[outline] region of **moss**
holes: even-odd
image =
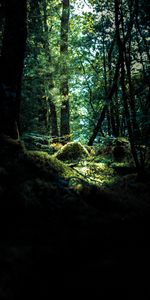
[[[131,153],[129,140],[123,137],[120,137],[116,138],[104,138],[103,142],[99,145],[95,146],[95,156],[99,156],[104,155],[105,157],[109,157],[112,159],[120,161],[127,157],[130,158],[131,158]]]
[[[46,171],[54,175],[64,176],[65,178],[69,178],[69,176],[72,176],[73,172],[70,167],[66,166],[63,162],[59,161],[56,157],[50,155],[45,152],[37,151],[29,151],[29,155],[28,158],[38,166],[42,169],[42,168]]]
[[[60,150],[63,146],[63,144],[59,143],[53,143],[49,145],[49,150],[51,154],[53,154]]]
[[[15,147],[14,155],[12,155],[12,146],[8,147],[8,151],[3,154],[3,159],[0,168],[0,207],[15,207],[20,208],[33,206],[38,207],[50,201],[51,204],[57,200],[57,202],[64,197],[67,193],[66,186],[68,186],[70,177],[74,176],[73,170],[55,157],[51,156],[44,152],[36,151],[22,151],[20,155],[20,147],[14,143]]]
[[[129,163],[130,162],[115,162],[111,164],[111,166],[113,169],[117,174],[122,176],[128,174],[135,173],[136,168],[135,167],[134,165]]]
[[[60,149],[55,155],[56,158],[63,161],[74,161],[79,160],[81,159],[89,156],[89,152],[88,151],[81,143],[77,142],[69,142]]]
[[[128,139],[124,137],[117,137],[119,138],[115,138],[112,143],[113,146],[129,146],[130,144]]]
[[[105,163],[95,163],[94,161],[92,162],[87,160],[87,161],[80,162],[77,166],[74,167],[75,172],[76,170],[76,175],[77,175],[79,179],[83,180],[89,184],[95,184],[96,186],[100,186],[110,184],[112,184],[115,179],[114,172],[112,168],[109,168],[107,164]]]
[[[86,145],[84,146],[90,155],[94,156],[96,154],[95,147],[94,146],[90,146]]]
[[[111,153],[111,151],[112,147],[110,145],[100,144],[102,145],[97,145],[94,147],[95,151],[95,156],[100,156],[106,154],[104,155],[109,154]]]

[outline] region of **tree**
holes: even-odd
[[[54,0],[50,3],[46,0],[38,0],[37,2],[29,1],[28,10],[28,20],[27,18],[28,32],[27,47],[24,72],[23,89],[23,97],[21,114],[22,126],[22,132],[36,132],[40,134],[44,134],[49,135],[52,140],[58,140],[59,134],[59,126],[58,117],[60,105],[60,98],[59,100],[60,92],[59,67],[59,56],[60,52],[58,47],[59,43],[60,25],[60,1]]]
[[[70,124],[69,122],[70,120],[69,115],[70,117],[69,106],[69,93],[68,72],[67,60],[68,50],[68,44],[69,24],[70,0],[63,0],[62,3],[62,11],[61,22],[60,51],[60,87],[61,107],[60,130],[60,136],[66,141],[70,140],[69,139],[70,131]]]
[[[6,1],[4,9],[5,9],[5,24],[3,36],[2,47],[0,61],[0,133],[3,133],[13,138],[18,138],[19,116],[20,109],[21,91],[21,83],[23,70],[23,66],[25,53],[25,49],[27,33],[26,28],[26,12],[27,0],[18,1],[20,0],[13,0],[11,1]]]
[[[105,58],[103,70],[105,70],[103,77],[106,83],[107,80],[108,91],[107,94],[108,96],[114,81],[113,76],[118,68],[118,74],[116,82],[116,87],[110,101],[109,97],[105,97],[105,92],[102,97],[107,99],[107,109],[104,107],[96,125],[91,136],[89,143],[93,143],[98,133],[106,118],[106,111],[108,111],[109,131],[115,136],[121,133],[126,132],[126,128],[131,127],[132,134],[135,144],[137,144],[137,148],[144,142],[142,132],[141,134],[142,126],[140,120],[142,115],[145,114],[143,110],[147,105],[148,93],[146,89],[149,90],[147,83],[146,85],[148,74],[148,63],[149,57],[147,43],[148,32],[147,23],[143,22],[142,18],[144,18],[144,12],[147,15],[145,8],[143,14],[143,9],[141,5],[141,1],[121,1],[115,2],[115,8],[110,9],[112,2],[109,1],[107,8],[104,1],[96,1],[96,8],[98,15],[100,13],[96,20],[96,25],[95,29],[100,35],[105,31],[108,35],[107,40],[111,42],[104,48],[103,55]],[[143,76],[145,77],[145,99],[142,100],[143,104],[140,109],[139,100],[141,99],[135,89],[134,81],[142,74],[141,67],[143,70]],[[114,36],[112,36],[112,32],[108,25],[111,18],[111,26],[115,31],[113,29]],[[106,49],[108,49],[107,56],[106,53]],[[141,152],[141,160],[143,160]],[[105,59],[108,55],[108,60]],[[120,60],[119,66],[117,65]],[[114,22],[117,18],[119,19]],[[129,122],[131,123],[129,127]],[[118,11],[116,8],[117,5]]]
[[[146,0],[143,7],[141,0],[128,1],[124,0],[112,1],[93,0],[83,1],[69,1],[52,0],[50,5],[48,0],[39,0],[35,2],[29,1],[28,10],[28,28],[27,57],[25,61],[24,84],[23,95],[26,105],[26,115],[31,115],[31,123],[25,118],[29,131],[35,131],[46,134],[50,131],[53,138],[60,134],[63,142],[69,141],[70,132],[73,138],[86,142],[89,141],[89,145],[99,142],[103,136],[117,137],[122,134],[130,138],[132,151],[136,160],[136,165],[141,164],[144,157],[142,152],[148,140],[150,126],[149,121],[149,85],[148,80],[149,76],[148,27],[146,8],[147,2]]]
[[[58,141],[59,136],[57,118],[56,106],[55,104],[50,93],[49,92],[46,98],[48,105],[47,114],[49,110],[49,123],[52,141],[54,142]],[[46,0],[44,0],[43,3],[44,26],[44,41],[43,45],[45,50],[45,58],[48,63],[48,65],[52,66],[52,62],[51,51],[49,44],[50,44],[49,38],[50,40],[48,24],[48,4]],[[53,74],[52,70],[49,74],[49,90],[50,90],[54,87]]]

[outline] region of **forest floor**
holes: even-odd
[[[137,177],[133,168],[125,169],[105,156],[96,156],[92,154],[86,159],[65,163],[42,151],[26,151],[21,143],[1,137],[0,144],[0,235],[1,239],[0,254],[0,299],[26,299],[29,295],[34,298],[38,296],[42,299],[47,299],[52,290],[65,289],[92,289],[99,290],[136,288],[137,284],[143,288],[143,293],[147,291],[149,286],[150,252],[149,244],[150,206],[149,196],[150,192],[150,179],[148,167],[142,178]],[[124,170],[123,175],[120,171]]]

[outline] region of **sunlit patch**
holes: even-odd
[[[109,168],[107,164],[105,163],[97,163],[85,161],[81,162],[73,169],[77,172],[79,178],[83,179],[89,183],[91,183],[100,186],[107,184],[111,184],[114,182],[115,178],[113,174],[114,173],[112,168]]]

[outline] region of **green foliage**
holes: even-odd
[[[69,82],[70,123],[71,133],[71,139],[78,142],[87,143],[103,110],[104,105],[107,103],[107,110],[95,141],[99,146],[99,152],[103,141],[107,145],[107,136],[111,138],[116,137],[128,137],[127,118],[125,115],[125,110],[120,77],[121,70],[119,67],[119,76],[115,83],[116,87],[116,91],[113,95],[111,100],[107,98],[112,87],[119,55],[118,47],[116,42],[115,33],[116,31],[114,1],[106,1],[71,1],[70,14],[70,22],[68,42],[68,55],[60,58],[61,19],[62,7],[61,1],[52,0],[50,5],[46,0],[38,1],[34,4],[30,1],[28,5],[28,32],[27,53],[25,63],[22,96],[23,100],[21,106],[21,123],[22,131],[34,132],[38,132],[42,134],[50,135],[51,128],[50,101],[55,106],[58,129],[60,128],[60,114],[61,108],[60,83],[63,79],[63,75],[61,75],[62,65],[66,65],[67,75]],[[143,146],[148,147],[150,130],[149,117],[150,112],[149,101],[149,78],[148,27],[148,12],[146,12],[147,0],[143,7],[140,1],[132,3],[123,0],[119,5],[119,18],[122,13],[122,20],[120,24],[120,35],[122,42],[125,40],[125,86],[130,119],[136,153],[139,161],[143,157],[140,164],[144,164],[146,149],[143,153]],[[106,152],[117,157],[116,151],[120,151],[115,147],[122,147],[122,159],[124,159],[123,151],[130,152],[130,147],[121,143],[118,145],[113,144],[110,150],[106,145]]]

